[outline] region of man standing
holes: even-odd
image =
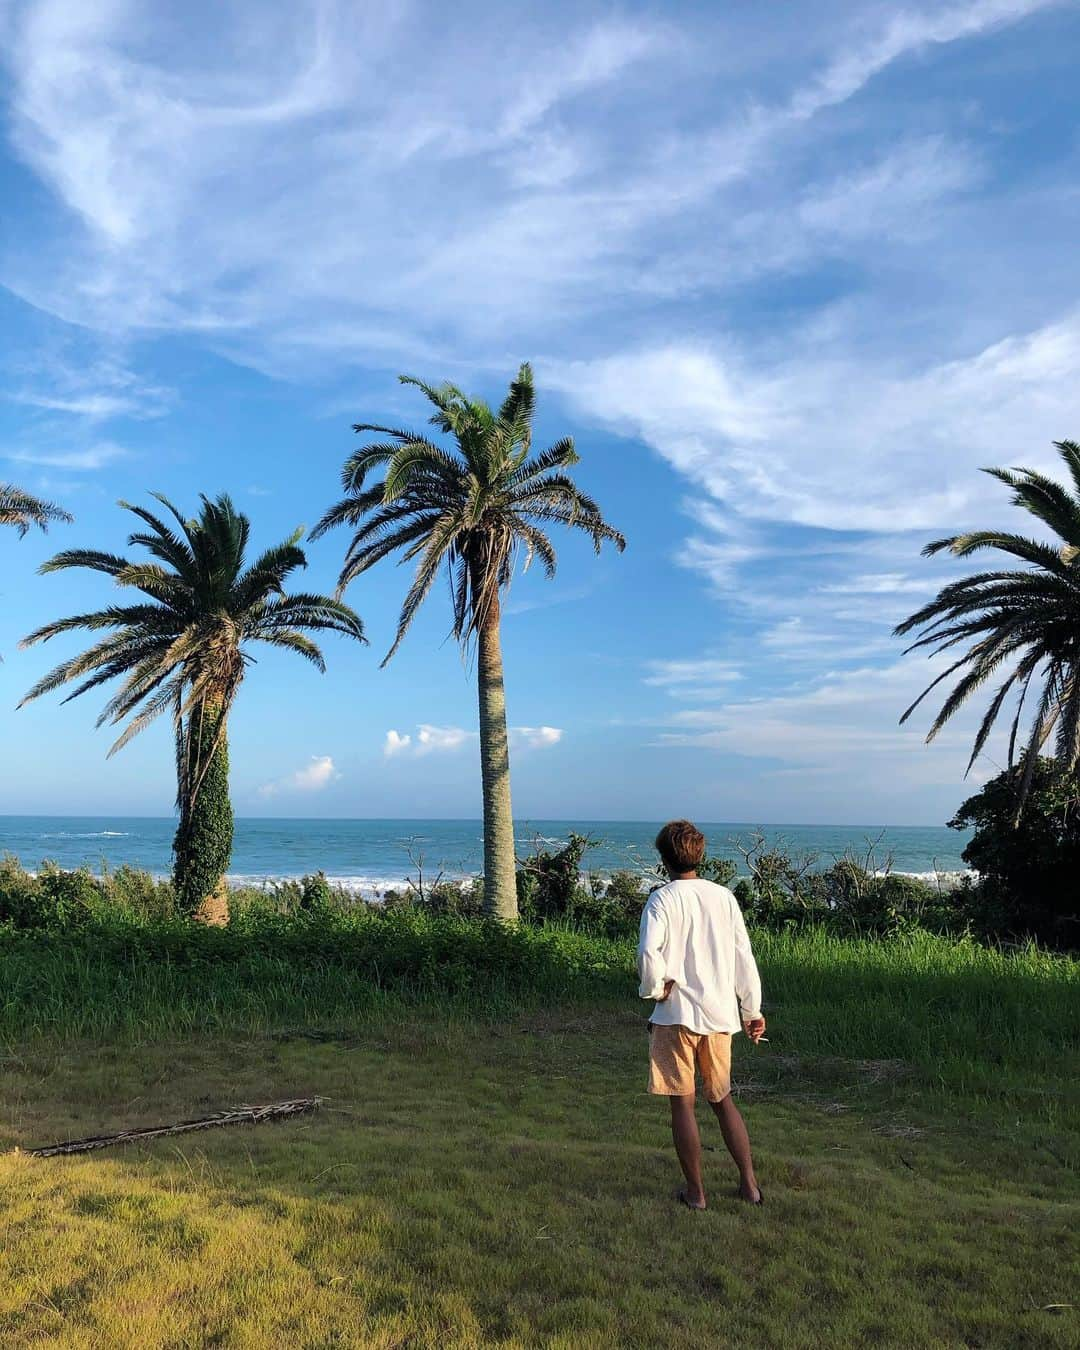
[[[657,1000],[650,1021],[650,1093],[670,1097],[673,1140],[686,1183],[677,1197],[692,1210],[705,1210],[700,1137],[695,1112],[696,1072],[700,1072],[706,1097],[717,1116],[726,1146],[739,1170],[738,1198],[753,1204],[762,1204],[745,1124],[730,1095],[731,1036],[742,1027],[755,1045],[764,1035],[760,979],[739,905],[729,889],[698,877],[697,870],[705,855],[706,839],[689,820],[674,820],[663,827],[655,842],[670,881],[652,892],[642,914],[638,955],[641,998]]]

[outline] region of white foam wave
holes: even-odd
[[[381,898],[389,890],[404,891],[415,885],[403,876],[385,877],[360,874],[334,874],[326,873],[326,881],[332,886],[365,899]],[[229,873],[226,879],[232,887],[254,887],[262,889],[270,889],[276,885],[299,882],[305,874],[275,875],[248,873]],[[476,879],[474,875],[443,873],[440,880],[470,884]],[[430,887],[435,879],[435,874],[425,877],[425,887]]]
[[[39,837],[45,839],[79,839],[102,838],[118,838],[129,837],[129,832],[104,830],[91,832],[71,832],[67,831],[45,832]]]

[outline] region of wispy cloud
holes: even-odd
[[[681,699],[705,699],[730,695],[731,684],[744,676],[738,663],[726,659],[706,657],[697,659],[656,659],[645,663],[646,674],[643,680],[644,685],[663,688],[670,696]]]
[[[822,746],[834,693],[860,724],[853,669],[894,671],[890,627],[955,568],[955,560],[917,560],[928,534],[1005,520],[1008,498],[976,472],[994,462],[1050,465],[1049,443],[1074,429],[1080,346],[1075,238],[1075,148],[1067,137],[1033,136],[1005,82],[1022,75],[1039,95],[1048,35],[1075,35],[1067,5],[1048,0],[839,0],[778,27],[765,6],[485,8],[482,20],[448,25],[432,0],[361,6],[336,0],[218,5],[213,29],[144,0],[78,6],[73,0],[19,0],[1,11],[7,139],[34,187],[6,217],[0,283],[33,307],[34,322],[79,335],[17,369],[6,355],[1,386],[8,458],[77,470],[109,467],[143,430],[106,424],[168,412],[181,397],[143,364],[152,341],[176,335],[270,375],[300,376],[313,405],[337,407],[345,379],[375,383],[389,366],[481,382],[531,353],[542,385],[563,394],[582,440],[599,427],[629,438],[623,456],[588,461],[632,479],[643,443],[679,477],[687,515],[643,544],[677,562],[714,605],[700,649],[647,668],[641,698],[663,712],[701,713],[703,721],[666,727],[668,735],[709,736],[733,754],[756,700],[780,770],[818,771],[797,746]],[[469,753],[475,730],[424,723],[387,733],[388,760]],[[875,715],[891,718],[907,676],[885,674]],[[520,750],[558,744],[557,727],[516,729]],[[890,731],[877,751],[892,770],[914,742]],[[549,602],[523,588],[508,614]],[[259,495],[260,473],[245,466],[236,483]],[[552,603],[585,594],[573,575]]]
[[[867,666],[820,676],[807,686],[758,697],[733,699],[720,705],[677,711],[657,738],[657,745],[731,754],[764,766],[793,766],[809,776],[845,777],[853,784],[865,783],[872,790],[874,777],[887,765],[889,773],[912,783],[960,784],[966,767],[975,720],[974,712],[965,715],[935,740],[933,754],[923,745],[927,718],[899,727],[897,714],[940,672],[941,664],[910,655],[883,666]],[[997,771],[1004,749],[995,742],[981,758],[975,780]]]
[[[124,448],[109,441],[102,441],[82,449],[74,450],[54,450],[27,448],[0,450],[0,457],[14,462],[50,467],[91,471],[102,468],[124,458],[128,453]]]
[[[622,307],[657,280],[658,233],[664,232],[664,264],[702,257],[698,241],[673,224],[781,153],[816,118],[853,100],[883,71],[911,55],[983,34],[1046,9],[1049,0],[982,0],[890,14],[871,7],[838,28],[832,55],[788,92],[765,100],[749,90],[687,133],[680,130],[680,76],[692,90],[704,74],[701,55],[724,37],[679,11],[663,21],[622,13],[554,15],[550,24],[518,15],[511,55],[498,25],[468,25],[468,36],[430,43],[424,6],[358,7],[326,2],[275,8],[240,2],[221,11],[213,42],[175,48],[149,4],[83,6],[32,0],[16,10],[7,49],[13,141],[18,153],[70,212],[69,223],[8,258],[3,272],[12,288],[53,313],[116,332],[178,330],[215,335],[268,361],[384,352],[390,317],[416,347],[436,328],[541,336],[558,316]],[[883,197],[917,203],[966,181],[943,150],[927,173],[927,146],[946,144],[930,136],[920,152],[899,150],[862,178],[805,201],[807,228],[836,228]],[[739,239],[737,227],[707,277],[686,275],[689,288],[717,284]],[[720,220],[736,220],[728,202],[715,201]],[[613,110],[606,119],[589,113],[601,99]]]
[[[1016,463],[1018,445],[1035,464],[1052,464],[1051,444],[1075,418],[1075,391],[1080,373],[1080,317],[1072,313],[1053,325],[1009,336],[967,355],[902,375],[825,353],[807,339],[770,368],[738,348],[670,346],[641,349],[563,369],[560,381],[586,413],[639,436],[736,516],[830,529],[891,532],[927,529],[973,520],[983,510],[999,508],[1003,497],[977,470],[988,462]]]

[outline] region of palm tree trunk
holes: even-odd
[[[199,921],[211,925],[226,925],[229,920],[228,889],[224,879],[231,857],[234,824],[228,785],[229,766],[227,736],[223,712],[212,707],[192,712],[185,729],[183,751],[187,781],[180,789],[180,820],[174,843],[174,883],[179,909]]]
[[[495,596],[478,634],[478,677],[481,763],[484,819],[484,902],[487,913],[503,922],[516,923],[518,913],[506,706],[500,634],[500,606]]]

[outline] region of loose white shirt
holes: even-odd
[[[739,1032],[743,1021],[761,1016],[761,982],[741,911],[731,890],[706,880],[694,878],[670,882],[651,893],[641,917],[638,953],[639,993],[642,999],[662,999],[666,981],[675,982],[669,997],[656,1005],[650,1020],[657,1025],[683,1025],[694,1033]]]

